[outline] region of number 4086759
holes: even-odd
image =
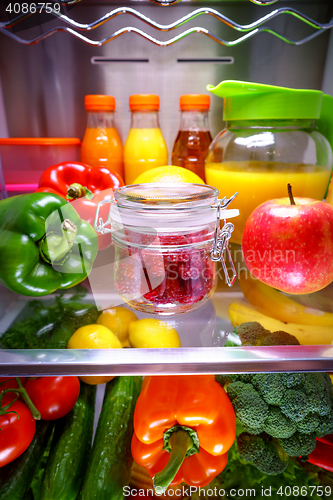
[[[324,487],[320,485],[314,486],[292,486],[294,487],[288,486],[282,486],[278,489],[277,494],[284,498],[290,497],[295,498],[295,497],[299,498],[303,496],[308,498],[314,496],[327,497],[332,498],[331,495],[332,491],[330,486],[326,486]]]
[[[5,10],[10,13],[19,14],[29,14],[40,13],[44,12],[49,13],[55,12],[59,13],[61,7],[60,3],[50,3],[52,2],[44,3],[33,3],[27,2],[21,3],[15,2],[17,3],[9,3]]]

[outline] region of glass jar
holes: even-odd
[[[210,298],[216,286],[215,261],[221,259],[225,250],[233,273],[230,279],[225,262],[226,277],[231,286],[237,276],[227,245],[234,226],[226,222],[220,232],[219,227],[219,220],[237,216],[239,210],[225,210],[232,199],[218,200],[218,191],[210,186],[195,184],[149,184],[127,185],[116,190],[110,210],[109,220],[105,223],[99,219],[99,206],[96,214],[95,229],[100,232],[111,231],[116,253],[114,275],[115,288],[121,297],[134,309],[148,313],[171,314],[179,314],[198,308]],[[105,227],[111,223],[111,230]]]
[[[237,201],[240,214],[236,221],[231,241],[241,244],[243,230],[248,216],[260,204],[271,199],[288,197],[287,186],[290,182],[294,197],[306,197],[321,200],[325,197],[330,178],[332,166],[332,152],[330,144],[325,136],[330,126],[325,127],[325,134],[320,130],[324,120],[321,113],[321,107],[333,112],[331,98],[318,91],[287,89],[254,83],[225,81],[211,91],[222,97],[224,96],[224,118],[226,122],[225,129],[217,135],[210,146],[205,165],[206,182],[230,196],[236,187],[238,194]],[[332,121],[332,114],[327,123]]]
[[[125,179],[125,184],[133,184],[138,176],[144,172],[153,168],[168,165],[168,153],[166,144],[159,125],[158,113],[160,105],[159,95],[143,94],[131,95],[129,99],[129,104],[131,112],[131,123],[129,133],[124,148],[124,157]]]
[[[114,114],[115,108],[115,98],[112,96],[98,95],[89,95],[85,96],[85,107],[87,111],[87,124],[81,147],[81,162],[85,163],[93,167],[104,167],[111,171],[116,173],[123,178],[124,174],[123,169],[123,146],[115,124]]]
[[[181,121],[178,134],[173,147],[172,156],[172,165],[179,166],[190,170],[195,173],[205,182],[205,160],[209,146],[212,141],[208,120],[208,115],[210,104],[210,96],[203,94],[189,94],[180,96]]]

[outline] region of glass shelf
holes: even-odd
[[[158,316],[135,312],[139,319],[150,317],[163,319],[172,325],[179,333],[182,347],[171,349],[143,349],[131,348],[104,350],[28,349],[0,349],[0,376],[80,375],[102,375],[195,374],[270,372],[333,371],[333,345],[312,345],[261,347],[223,347],[227,338],[231,336],[233,328],[228,317],[228,305],[243,296],[237,282],[234,288],[221,287],[213,296],[213,300],[209,301],[198,309],[189,313],[172,316]],[[29,300],[21,296],[8,310],[0,321],[0,331],[3,332],[16,321],[27,317]],[[88,293],[82,301],[86,303],[96,303],[96,297]],[[330,295],[328,291],[323,295],[323,302],[327,301]],[[108,301],[115,302],[116,296]],[[97,302],[104,299],[97,296]],[[51,300],[49,295],[45,300]]]

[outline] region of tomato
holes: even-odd
[[[75,404],[79,395],[80,389],[80,383],[78,377],[74,376],[58,376],[56,377],[41,377],[28,379],[25,388],[29,396],[41,415],[41,419],[46,420],[54,420],[62,417],[71,411]]]
[[[0,391],[7,388],[18,388],[18,385],[15,377],[0,377]],[[23,387],[24,386],[26,382],[26,378],[24,377],[20,377]]]
[[[4,389],[13,388],[19,388],[19,387],[15,378],[16,377],[0,377],[0,392],[4,390]],[[17,394],[13,392],[7,392],[2,401],[2,406],[4,406],[17,397]],[[26,382],[26,378],[24,377],[20,377],[23,386],[24,386]]]
[[[11,462],[21,455],[29,446],[34,436],[36,428],[36,423],[28,407],[22,401],[15,401],[11,406],[9,411],[11,412],[0,416],[0,467],[1,467]]]

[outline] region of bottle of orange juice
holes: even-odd
[[[129,97],[129,104],[132,115],[131,118],[131,127],[124,148],[124,158],[125,180],[125,184],[132,184],[137,177],[142,173],[153,168],[168,164],[168,153],[166,144],[159,125],[158,114],[160,103],[158,95],[144,94],[136,94]]]
[[[81,162],[85,163],[93,167],[105,167],[111,171],[115,172],[123,178],[123,148],[122,143],[114,122],[115,100],[114,96],[102,95],[85,95],[85,107],[87,111],[87,125],[81,147]]]

